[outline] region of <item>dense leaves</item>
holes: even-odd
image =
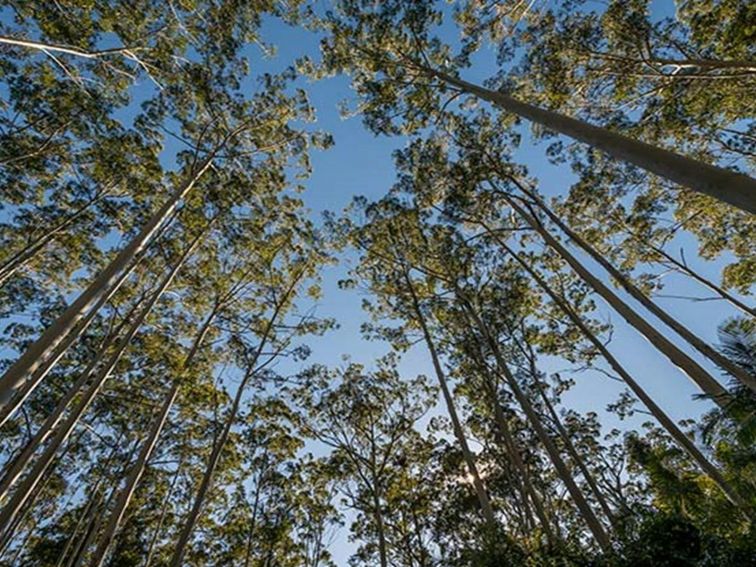
[[[617,133],[684,156],[689,164],[748,172],[754,162],[753,95],[756,73],[751,4],[742,0],[680,2],[674,15],[645,0],[600,4],[571,0],[544,2],[346,0],[330,3],[218,0],[63,0],[0,2],[0,371],[0,565],[53,567],[242,565],[246,567],[627,566],[746,566],[756,557],[756,314],[748,299],[754,279],[754,217],[711,192],[646,173],[655,169],[611,151],[605,141]],[[313,219],[306,206],[315,153],[332,145],[331,135],[316,129],[309,82],[347,74],[352,87],[338,103],[373,133],[402,140],[394,156],[394,183],[375,198],[353,196],[347,208]],[[336,335],[339,322],[319,306],[325,267],[343,259],[336,292],[362,298],[361,337],[386,354],[366,359],[356,336],[338,346],[342,359],[311,362],[311,346]],[[260,60],[276,52],[265,31],[272,25],[280,42],[309,33],[321,47],[274,66]],[[681,387],[691,377],[696,395],[673,406],[657,392]],[[703,300],[721,306],[716,318],[699,314]],[[595,143],[574,134],[591,125],[599,127]],[[576,132],[562,129],[564,116],[580,119]],[[609,403],[596,404],[594,389],[612,393]],[[690,285],[709,296],[687,298]]]

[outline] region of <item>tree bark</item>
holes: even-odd
[[[492,530],[497,526],[493,510],[485,487],[480,476],[472,454],[470,450],[460,421],[456,411],[453,398],[447,384],[446,378],[424,317],[422,313],[419,301],[415,291],[413,283],[408,271],[404,268],[404,278],[412,299],[413,309],[432,360],[433,365],[453,427],[454,432],[461,449],[478,499],[481,506],[482,513],[487,523]]]
[[[219,147],[217,147],[187,178],[149,220],[142,229],[95,278],[86,289],[78,297],[17,360],[5,373],[0,381],[0,410],[6,407],[23,387],[26,380],[52,353],[57,346],[73,331],[77,324],[98,301],[105,294],[113,287],[135,257],[148,245],[164,223],[173,213],[184,196],[189,192],[204,173],[208,170]],[[27,397],[38,384],[33,384],[26,393]]]
[[[58,402],[54,410],[47,418],[33,437],[16,457],[4,467],[2,480],[0,480],[0,502],[5,498],[9,490],[21,474],[31,458],[37,450],[47,440],[59,423],[66,409],[71,402],[91,378],[97,367],[105,357],[107,351],[131,319],[140,303],[136,303],[124,317],[117,328],[112,332],[101,347],[98,353],[76,381]]]
[[[187,258],[199,242],[198,236],[184,253],[161,283],[158,289],[153,294],[130,327],[126,334],[120,339],[114,351],[96,376],[87,390],[59,427],[28,475],[20,484],[6,505],[0,512],[0,533],[7,531],[12,525],[13,521],[29,498],[31,492],[40,480],[52,462],[59,447],[68,437],[105,382],[120,359],[127,346],[135,335],[154,306],[171,283]]]
[[[598,279],[594,276],[545,229],[538,220],[527,213],[512,199],[504,194],[504,198],[528,225],[540,234],[549,247],[556,251],[563,260],[567,262],[578,275],[631,325],[650,341],[654,346],[693,380],[705,394],[711,397],[713,401],[724,408],[732,397],[710,374],[691,358],[667,339],[642,317],[623,301]]]
[[[556,132],[590,145],[616,158],[627,162],[688,188],[756,215],[756,180],[746,175],[707,164],[585,122],[517,100],[506,94],[481,87],[411,60],[411,65],[419,69],[429,76],[493,104],[501,108]]]
[[[544,428],[538,415],[527,396],[522,390],[506,364],[499,350],[499,346],[489,332],[486,326],[471,305],[466,304],[467,309],[489,346],[496,361],[497,366],[502,373],[515,397],[540,441],[546,450],[561,480],[562,480],[599,546],[605,551],[611,551],[611,542],[604,528],[594,513],[561,457],[556,446]]]
[[[536,381],[536,387],[539,391],[542,400],[552,421],[564,443],[566,448],[572,459],[577,466],[586,482],[588,484],[604,514],[614,529],[617,530],[618,526],[615,516],[604,496],[596,481],[572,442],[569,434],[563,425],[557,413],[547,395],[541,382],[535,377],[534,368],[530,369]]]
[[[118,279],[106,294],[101,297],[96,304],[79,323],[74,331],[66,336],[55,348],[50,356],[43,361],[30,375],[8,404],[3,407],[0,404],[0,426],[5,424],[21,406],[39,384],[55,366],[60,359],[64,356],[68,349],[86,330],[93,321],[100,310],[111,299],[135,268],[141,259],[141,254],[131,264],[127,269]]]
[[[722,355],[702,340],[664,310],[657,305],[601,254],[561,220],[538,196],[524,188],[520,183],[515,180],[516,185],[527,195],[534,199],[538,206],[548,217],[554,223],[585,252],[605,269],[622,287],[625,291],[651,313],[673,330],[694,348],[715,364],[727,372],[756,393],[756,377],[752,376],[745,370]]]
[[[622,379],[652,415],[670,435],[681,448],[687,452],[705,474],[709,476],[719,487],[731,502],[742,509],[746,509],[746,503],[729,484],[720,472],[704,455],[693,442],[655,402],[590,329],[583,320],[561,296],[557,294],[535,270],[499,238],[494,236],[505,251],[511,255],[530,275],[538,285],[578,328],[589,341],[598,351],[611,367]]]
[[[494,422],[496,426],[494,434],[498,443],[504,447],[520,475],[518,479],[521,483],[523,505],[527,508],[529,498],[532,503],[548,542],[556,545],[557,540],[551,526],[542,501],[531,481],[529,472],[522,458],[518,442],[510,429],[497,395],[497,386],[488,375],[488,370],[481,353],[474,356],[481,371],[484,375],[484,383],[494,414]],[[467,310],[463,308],[463,312],[469,325],[473,327],[473,322]],[[459,301],[464,301],[461,297],[459,290],[455,288],[455,292]]]

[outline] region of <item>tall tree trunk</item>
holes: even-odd
[[[525,414],[531,426],[547,452],[561,480],[565,485],[572,498],[598,544],[605,551],[611,551],[611,542],[604,528],[594,513],[561,457],[556,446],[544,428],[538,415],[527,396],[522,390],[504,360],[497,343],[491,335],[487,327],[469,302],[465,302],[465,306],[473,319],[492,352],[498,368],[505,378],[515,398]]]
[[[531,501],[548,542],[556,545],[557,540],[553,531],[541,499],[532,483],[529,472],[523,460],[518,442],[510,428],[503,410],[498,398],[498,386],[489,375],[487,366],[484,361],[482,353],[478,352],[473,356],[483,376],[484,386],[490,400],[490,404],[493,409],[495,426],[494,435],[498,444],[504,447],[519,475],[517,479],[521,485],[523,505],[528,510],[528,499]],[[474,323],[466,309],[462,311],[471,328]],[[460,291],[455,288],[456,296],[461,300]]]
[[[625,161],[688,188],[756,215],[756,180],[746,175],[707,164],[579,120],[517,100],[504,93],[490,90],[413,61],[411,65],[421,70],[427,75],[491,103],[500,108],[559,133],[585,143],[621,160]]]
[[[533,504],[537,516],[548,541],[553,544],[557,542],[546,513],[544,505],[531,480],[529,472],[522,459],[517,441],[510,429],[508,425],[500,404],[495,403],[494,407],[494,411],[497,428],[503,437],[504,443],[508,449],[516,468],[520,473],[525,493]],[[527,505],[527,499],[524,504]]]
[[[662,353],[674,364],[686,373],[699,387],[706,394],[711,397],[713,401],[723,407],[727,405],[731,398],[730,394],[702,367],[665,337],[648,322],[623,301],[596,277],[591,274],[550,232],[546,230],[538,220],[526,212],[510,197],[503,195],[506,200],[527,224],[542,236],[544,240],[580,277],[630,324],[644,336]]]
[[[124,317],[117,328],[110,334],[95,357],[75,382],[58,402],[52,413],[48,416],[39,429],[18,455],[4,467],[2,480],[0,480],[0,502],[4,499],[12,486],[21,474],[36,451],[47,440],[59,423],[66,409],[71,402],[91,378],[97,368],[106,355],[108,350],[129,322],[141,302],[137,302]]]
[[[222,431],[215,443],[197,493],[195,497],[191,511],[182,528],[173,557],[170,564],[174,567],[181,567],[184,563],[184,557],[186,553],[189,541],[198,520],[208,494],[211,488],[217,466],[239,409],[244,388],[253,374],[253,369],[249,369],[245,374],[239,386],[230,412],[224,424]]]
[[[48,228],[45,232],[21,249],[2,262],[0,265],[0,287],[60,233],[72,224],[91,206],[104,197],[107,193],[109,189],[105,189],[97,194],[78,209],[72,213],[56,226]]]
[[[181,366],[180,374],[176,378],[164,399],[160,412],[154,421],[148,437],[144,442],[138,457],[127,477],[125,485],[116,498],[115,503],[98,544],[91,563],[91,567],[100,567],[105,561],[109,548],[115,537],[131,499],[152,455],[153,451],[162,432],[169,413],[178,395],[182,382],[183,374],[193,361],[205,338],[217,313],[217,309],[213,309],[201,326],[188,353]]]
[[[96,512],[91,519],[89,529],[86,536],[83,541],[82,545],[79,547],[72,563],[72,567],[81,567],[86,559],[90,546],[97,541],[98,536],[102,522],[105,516],[105,512],[110,506],[117,492],[117,486],[114,486],[110,491],[107,499],[100,508],[96,508]],[[125,470],[132,457],[139,445],[138,438],[129,451],[125,458],[124,464],[114,476],[117,480],[125,474]]]
[[[413,307],[417,321],[420,326],[427,347],[431,357],[432,362],[452,424],[455,436],[463,454],[484,518],[491,529],[495,529],[496,522],[493,510],[485,487],[480,476],[473,456],[470,450],[460,421],[456,411],[453,398],[447,384],[446,378],[424,317],[421,308],[412,280],[406,268],[404,268],[404,278],[412,299]]]
[[[143,567],[150,567],[152,559],[154,555],[156,546],[168,511],[169,505],[171,504],[174,491],[177,484],[183,462],[183,454],[178,463],[165,498],[164,498],[158,523],[154,531],[148,547],[147,553]]]
[[[601,340],[596,336],[564,298],[557,294],[538,273],[500,238],[494,236],[502,248],[512,256],[530,275],[538,285],[583,334],[627,385],[636,396],[679,446],[685,450],[704,472],[716,483],[731,502],[745,510],[746,504],[724,478],[720,472],[704,455],[693,442],[657,404],[611,353]]]
[[[584,251],[608,272],[622,287],[625,291],[651,313],[673,330],[694,348],[715,364],[726,371],[756,393],[756,378],[718,352],[693,333],[686,327],[657,305],[601,254],[567,225],[536,195],[528,190],[517,180],[513,180],[519,188],[536,202],[539,208],[545,212],[549,219],[553,222],[572,240]]]
[[[0,555],[4,552],[13,539],[18,528],[24,521],[27,514],[31,513],[33,507],[37,500],[44,492],[47,486],[53,478],[53,474],[48,474],[42,482],[38,484],[29,499],[27,507],[22,514],[18,515],[11,527],[11,529],[0,535]],[[61,459],[74,444],[72,440],[66,445],[61,453]],[[77,442],[81,439],[81,433],[77,438]]]
[[[6,532],[12,525],[13,521],[28,499],[33,489],[40,480],[52,462],[59,447],[68,437],[105,382],[120,359],[127,346],[135,335],[154,306],[171,283],[185,261],[199,242],[200,237],[197,237],[184,253],[161,283],[159,287],[153,294],[130,327],[128,331],[121,339],[105,365],[101,369],[87,390],[59,427],[28,475],[20,484],[6,505],[0,512],[0,533]]]
[[[252,556],[252,551],[254,539],[254,536],[257,524],[257,517],[259,509],[261,491],[264,485],[265,476],[262,472],[256,486],[255,492],[255,496],[252,507],[252,513],[250,521],[250,525],[247,536],[247,540],[245,548],[245,556],[244,567],[250,567],[250,563]]]
[[[43,360],[39,364],[23,383],[9,403],[4,406],[0,405],[0,426],[8,420],[54,367],[76,341],[86,330],[94,320],[97,314],[104,305],[108,303],[121,286],[135,269],[144,255],[145,248],[140,253],[136,255],[127,268],[120,275],[107,292],[101,296],[93,308],[79,321],[74,330],[58,343],[49,356]]]
[[[537,372],[531,358],[531,373],[536,383],[535,387],[539,391],[541,399],[569,454],[574,463],[576,464],[587,484],[588,484],[604,514],[612,526],[616,531],[619,527],[615,515],[604,496],[593,475],[587,467],[583,459],[577,450],[572,441],[568,432],[563,425],[556,411],[548,397],[545,391],[543,383],[537,377]]]
[[[78,297],[15,362],[5,373],[0,380],[0,410],[7,406],[23,387],[24,383],[65,338],[73,331],[77,324],[98,301],[118,280],[120,274],[125,271],[134,258],[148,245],[164,223],[172,214],[183,198],[209,168],[215,155],[220,148],[216,148],[201,164],[192,171],[187,178],[149,220],[140,231],[95,278],[86,289]]]
[[[182,567],[187,550],[188,544],[197,522],[208,494],[212,486],[215,472],[223,450],[240,407],[244,390],[248,382],[255,373],[257,363],[273,331],[277,319],[285,307],[286,303],[298,284],[299,280],[305,273],[301,272],[293,278],[291,283],[275,307],[271,316],[266,325],[258,346],[240,383],[230,411],[220,435],[215,442],[204,474],[189,514],[182,527],[176,547],[170,563],[171,567]]]
[[[55,567],[61,567],[72,549],[72,545],[76,544],[72,557],[74,557],[80,544],[77,540],[79,531],[90,516],[90,510],[95,504],[94,496],[99,492],[101,485],[105,479],[105,472],[109,470],[111,464],[116,455],[117,449],[124,434],[122,430],[111,449],[104,465],[100,470],[94,485],[91,490],[91,495],[75,524],[70,536],[69,536],[63,549],[59,554],[56,562]]]
[[[378,532],[378,545],[380,565],[382,567],[388,567],[388,556],[385,533],[385,529],[383,517],[380,507],[380,500],[374,489],[373,494],[373,499],[374,513],[376,524],[376,528]]]

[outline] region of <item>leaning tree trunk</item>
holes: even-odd
[[[568,432],[563,425],[556,411],[548,397],[544,389],[542,384],[535,376],[535,369],[531,368],[531,372],[536,380],[536,389],[538,389],[542,400],[552,421],[564,443],[567,450],[571,458],[577,466],[605,515],[614,529],[618,529],[617,521],[613,512],[610,507],[593,475],[587,467],[582,457],[578,452],[572,441]],[[533,366],[532,360],[531,367]]]
[[[527,396],[520,387],[515,378],[511,373],[502,356],[497,343],[489,332],[487,327],[470,304],[466,302],[465,306],[488,344],[496,361],[497,366],[504,376],[515,398],[527,417],[528,421],[547,452],[553,464],[560,479],[564,484],[598,544],[605,551],[611,551],[611,542],[609,537],[584,496],[561,457],[556,446],[544,428],[538,415]]]
[[[14,414],[39,384],[55,366],[71,346],[86,330],[93,321],[100,310],[114,295],[136,267],[142,257],[141,253],[122,274],[106,294],[101,297],[96,304],[79,323],[73,332],[68,335],[56,346],[51,355],[42,362],[29,377],[8,404],[0,408],[0,426],[4,425]]]
[[[125,432],[121,431],[106,459],[104,465],[100,469],[95,482],[90,491],[91,497],[87,499],[87,503],[78,518],[70,535],[67,539],[66,544],[63,549],[58,555],[55,567],[61,567],[71,551],[72,553],[72,558],[76,555],[77,551],[81,544],[78,540],[78,535],[80,530],[91,516],[90,511],[92,507],[96,504],[94,496],[99,493],[102,484],[106,478],[106,473],[109,469],[116,455],[118,447]]]
[[[411,296],[415,314],[422,331],[425,342],[430,354],[433,365],[453,427],[454,432],[463,454],[484,517],[488,525],[493,529],[496,525],[494,513],[485,487],[481,479],[473,456],[470,450],[460,421],[456,411],[453,398],[447,384],[446,378],[424,317],[411,279],[405,268],[404,278]]]
[[[538,494],[530,478],[530,475],[524,462],[521,457],[517,442],[508,425],[500,404],[496,403],[494,405],[495,420],[506,447],[508,447],[516,468],[520,473],[525,493],[532,502],[537,516],[548,541],[552,544],[556,544],[557,540],[553,531],[540,496]]]
[[[23,387],[26,380],[53,352],[58,345],[74,330],[77,324],[86,314],[114,285],[132,261],[152,240],[161,227],[177,208],[179,203],[211,165],[215,154],[213,153],[203,161],[173,193],[169,198],[149,220],[141,230],[95,278],[86,289],[78,297],[15,362],[0,379],[0,410],[7,406]]]
[[[42,482],[38,484],[28,501],[28,505],[24,513],[18,515],[12,525],[10,530],[6,530],[6,533],[0,535],[0,555],[5,552],[8,546],[12,541],[18,528],[24,521],[26,515],[32,512],[33,507],[37,500],[44,492],[47,486],[53,478],[53,474],[49,474]],[[76,444],[71,440],[63,449],[61,453],[61,458],[66,454],[71,447]],[[80,441],[81,434],[77,437],[76,442]]]
[[[144,442],[138,457],[127,477],[125,485],[116,498],[115,503],[98,544],[91,563],[92,567],[100,567],[105,561],[109,548],[115,537],[136,488],[145,470],[164,427],[169,413],[179,393],[182,382],[183,374],[193,361],[209,331],[217,310],[213,309],[203,323],[188,353],[181,366],[180,374],[176,378],[164,399],[160,412],[154,421],[148,437]]]
[[[0,533],[6,532],[12,525],[15,518],[24,506],[34,488],[39,482],[52,462],[59,447],[68,437],[105,382],[120,359],[127,346],[135,335],[154,306],[168,287],[188,257],[199,242],[198,236],[184,253],[161,283],[118,344],[106,363],[98,373],[87,390],[59,427],[28,475],[20,484],[6,505],[0,512]]]
[[[79,567],[84,564],[91,545],[96,542],[105,513],[115,496],[117,487],[113,487],[110,491],[107,499],[91,519],[89,529],[85,538],[74,557],[71,567]],[[125,457],[125,463],[115,475],[115,479],[120,479],[125,473],[126,468],[138,446],[138,439]]]
[[[548,285],[546,281],[525,261],[498,237],[494,235],[497,241],[530,275],[539,286],[583,334],[627,385],[648,410],[680,447],[684,449],[698,465],[719,487],[730,501],[742,509],[747,509],[746,503],[728,483],[716,466],[711,463],[692,441],[657,404],[611,353],[604,344],[586,324],[570,305]]]
[[[614,157],[632,164],[690,189],[714,198],[751,213],[756,213],[756,180],[746,175],[707,164],[579,120],[517,100],[504,93],[487,89],[426,66],[412,60],[409,64],[419,69],[428,76],[489,102],[503,109],[554,131],[590,145]]]
[[[481,353],[473,356],[480,370],[485,375],[484,383],[494,414],[494,421],[496,426],[494,434],[499,445],[503,445],[506,451],[510,456],[519,475],[518,480],[522,482],[523,502],[527,508],[529,498],[532,503],[548,542],[555,545],[558,541],[552,529],[542,501],[531,480],[529,472],[522,458],[517,441],[510,428],[498,398],[497,387],[493,379],[489,378],[486,366]],[[471,328],[473,323],[466,309],[462,311]],[[459,289],[455,290],[457,297],[461,300]]]
[[[212,486],[216,469],[237,414],[242,400],[242,395],[247,383],[255,373],[257,363],[271,335],[278,317],[285,308],[286,303],[296,287],[303,273],[303,271],[294,278],[274,309],[266,325],[258,346],[240,383],[230,412],[225,422],[224,427],[214,444],[209,460],[191,509],[180,533],[176,548],[170,563],[171,567],[182,567],[190,539],[200,515],[206,498]]]
[[[75,382],[58,402],[55,408],[32,438],[15,458],[4,467],[2,480],[0,480],[0,502],[4,499],[12,486],[21,474],[36,451],[47,440],[59,423],[66,409],[71,402],[91,378],[97,368],[106,355],[108,350],[123,329],[130,321],[133,314],[139,306],[140,302],[132,307],[115,330],[108,336],[95,357]]]
[[[622,287],[625,291],[645,308],[679,335],[694,348],[715,364],[726,371],[756,393],[756,378],[741,367],[731,361],[711,347],[668,313],[657,305],[601,254],[561,220],[538,196],[524,188],[519,182],[515,180],[516,185],[527,195],[534,199],[542,211],[584,251],[608,272]]]
[[[553,235],[543,227],[539,221],[527,213],[512,199],[504,194],[505,199],[527,224],[542,236],[544,240],[552,249],[556,251],[590,287],[610,304],[624,319],[644,336],[662,353],[674,364],[686,373],[699,387],[706,394],[711,397],[713,401],[724,408],[731,398],[730,394],[702,367],[665,337],[648,322],[625,303],[596,277],[559,243]]]

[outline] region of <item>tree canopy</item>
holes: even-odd
[[[746,566],[756,557],[756,317],[751,297],[756,277],[756,165],[754,5],[744,0],[635,1],[337,0],[333,2],[208,0],[6,0],[0,4],[0,565],[52,567],[221,566],[267,567]],[[338,207],[324,206],[327,197],[344,177]]]

